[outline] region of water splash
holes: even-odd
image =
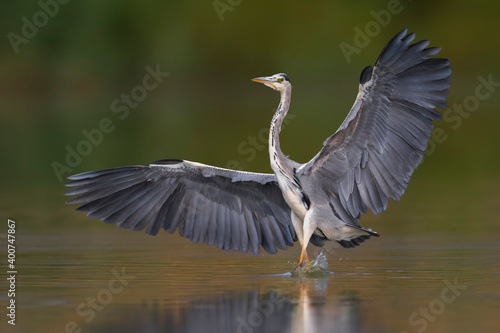
[[[315,278],[328,276],[332,274],[329,267],[327,258],[325,254],[321,251],[319,255],[310,262],[310,267],[307,271],[306,267],[297,267],[290,272],[292,276],[297,277],[304,277]]]

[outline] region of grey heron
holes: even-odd
[[[445,108],[451,73],[448,59],[431,58],[440,51],[440,47],[428,47],[429,41],[421,41],[411,44],[415,36],[404,29],[391,39],[381,53],[374,67],[368,66],[361,73],[358,94],[350,111],[338,130],[325,141],[321,150],[309,162],[302,164],[289,159],[280,149],[279,132],[290,105],[292,87],[288,77],[283,73],[252,79],[280,92],[281,99],[270,125],[269,151],[272,173],[254,173],[221,168],[184,160],[172,159],[161,160],[145,165],[135,165],[82,173],[68,177],[71,181],[66,185],[73,187],[66,195],[78,195],[67,203],[84,203],[76,209],[88,212],[88,216],[131,230],[145,230],[149,235],[156,235],[162,228],[171,233],[178,229],[181,236],[226,250],[259,253],[260,246],[269,253],[292,246],[297,239],[302,247],[298,265],[310,267],[306,249],[309,243],[320,246],[327,240],[332,240],[347,248],[354,247],[378,233],[360,226],[357,219],[369,209],[377,215],[387,208],[389,198],[398,201],[403,194],[413,172],[421,161],[433,128],[433,120],[439,120],[442,114],[434,108]]]

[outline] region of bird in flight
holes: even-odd
[[[289,78],[284,73],[252,79],[280,92],[281,99],[271,122],[269,136],[269,152],[271,167],[274,173],[254,173],[221,168],[180,159],[164,159],[145,165],[135,165],[82,173],[68,177],[72,181],[65,185],[73,187],[66,195],[77,195],[67,203],[82,203],[76,210],[88,212],[89,216],[120,227],[138,231],[146,228],[147,234],[156,235],[162,228],[171,233],[178,229],[181,236],[226,250],[259,253],[260,247],[270,254],[291,246],[298,240],[302,248],[297,266],[310,265],[306,250],[309,243],[321,247],[327,241],[335,241],[344,247],[351,248],[378,234],[360,226],[357,219],[369,209],[377,215],[387,208],[389,198],[398,201],[403,194],[413,172],[421,161],[433,128],[432,120],[439,120],[442,114],[434,108],[445,108],[451,73],[448,59],[430,58],[440,51],[440,47],[428,47],[429,41],[421,41],[411,44],[415,36],[404,29],[395,36],[382,51],[374,67],[368,66],[361,73],[358,95],[347,117],[336,132],[325,140],[323,147],[308,163],[301,164],[286,157],[280,147],[279,132],[290,105],[292,88]]]

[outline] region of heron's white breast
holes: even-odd
[[[302,201],[300,193],[291,187],[287,178],[279,173],[276,174],[279,186],[282,192],[284,198],[287,204],[298,217],[303,220],[307,211]]]

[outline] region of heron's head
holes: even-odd
[[[252,81],[262,83],[267,86],[275,90],[279,91],[283,91],[291,85],[289,80],[286,74],[282,73],[280,73],[267,77],[260,77],[252,79]]]

